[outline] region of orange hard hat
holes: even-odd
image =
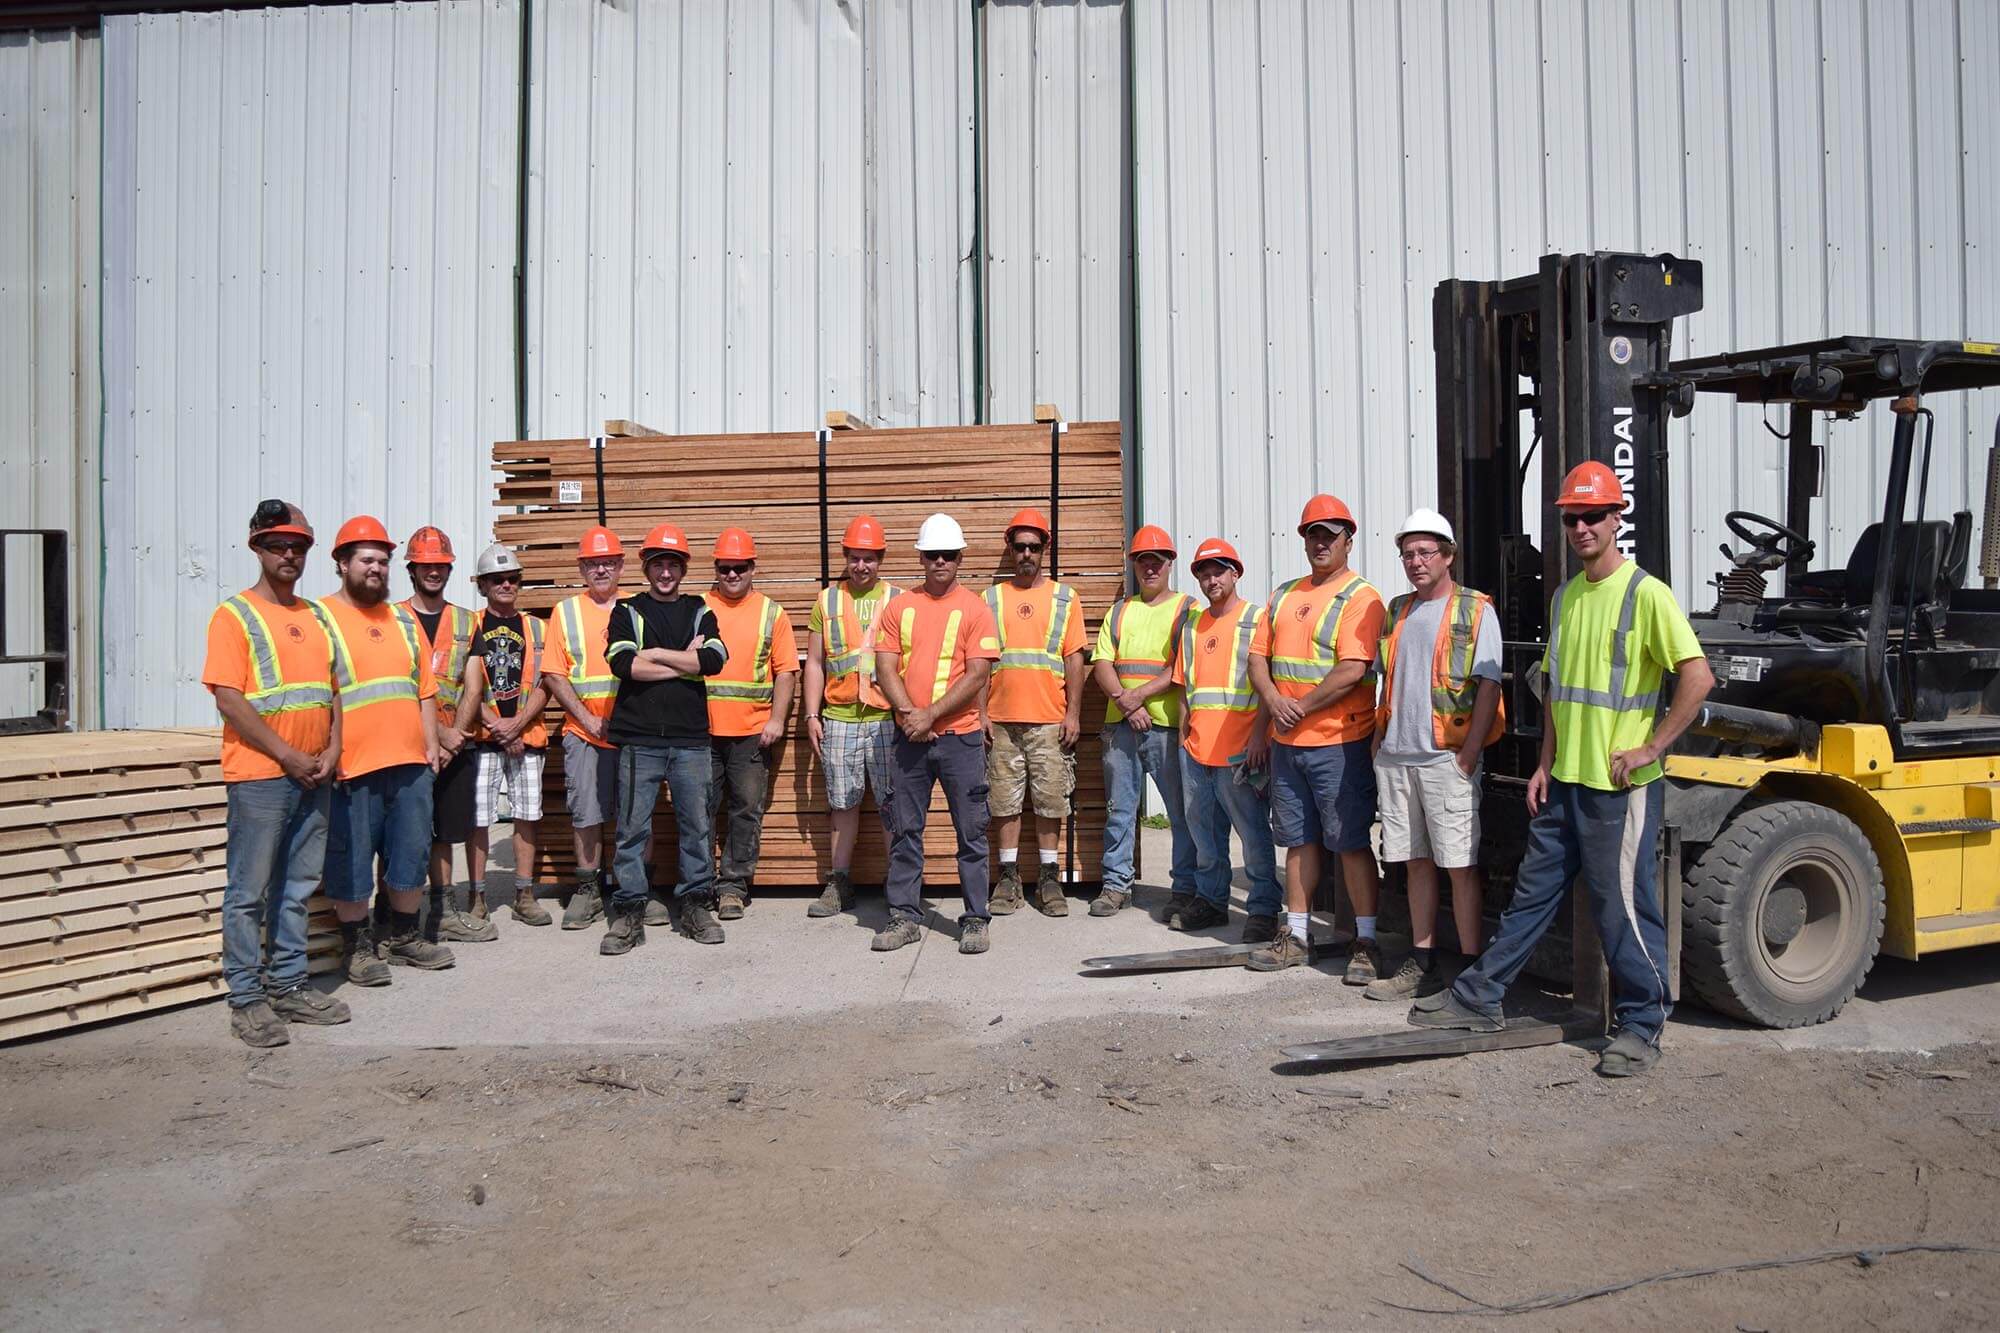
[[[601,557],[621,556],[625,554],[621,541],[614,532],[603,526],[592,526],[583,533],[578,544],[578,559]]]
[[[1303,508],[1297,530],[1302,537],[1311,526],[1318,524],[1343,524],[1352,530],[1358,527],[1348,507],[1338,498],[1325,494],[1320,494],[1312,497]]]
[[[747,530],[737,527],[727,527],[718,534],[712,557],[717,560],[756,560],[756,551],[753,538]]]
[[[380,520],[368,515],[358,515],[347,520],[338,530],[334,545],[335,552],[354,544],[378,544],[393,552],[396,544],[391,540],[385,527]]]
[[[680,555],[685,563],[690,554],[689,544],[683,530],[671,523],[662,523],[650,530],[644,539],[641,551],[642,561],[649,563],[653,555],[660,553],[671,553]]]
[[[1026,528],[1039,532],[1046,541],[1052,536],[1049,520],[1039,511],[1031,507],[1019,510],[1008,523],[1004,535],[1010,537],[1012,532],[1017,529]]]
[[[1144,525],[1136,532],[1128,550],[1128,557],[1148,553],[1160,554],[1172,559],[1176,554],[1172,540],[1165,530],[1155,525]]]
[[[301,509],[284,501],[272,499],[260,502],[250,520],[248,544],[254,548],[264,536],[278,535],[302,537],[310,544],[316,535]]]
[[[1589,460],[1579,464],[1564,477],[1556,503],[1559,508],[1584,508],[1623,507],[1627,500],[1617,474],[1603,462]]]
[[[455,558],[450,539],[442,530],[434,526],[426,525],[416,530],[410,537],[406,547],[406,559],[409,563],[452,564]]]
[[[1244,565],[1235,547],[1227,540],[1217,537],[1212,537],[1201,542],[1191,560],[1191,569],[1197,569],[1205,562],[1221,562],[1232,566],[1240,576],[1244,571]]]
[[[880,522],[870,515],[863,515],[855,518],[847,525],[842,538],[842,546],[849,549],[880,552],[886,550],[886,532]]]

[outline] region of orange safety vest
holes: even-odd
[[[474,612],[447,602],[438,623],[438,634],[434,637],[423,633],[423,622],[413,599],[406,599],[401,603],[417,620],[420,636],[431,650],[431,665],[437,691],[436,698],[439,720],[448,726],[455,713],[462,694],[464,668],[469,654],[474,624]]]
[[[860,622],[859,604],[842,579],[828,586],[818,595],[826,678],[823,702],[835,705],[857,703],[887,711],[891,703],[875,683],[874,620],[864,627]],[[901,591],[892,584],[882,583],[883,596],[876,613]]]
[[[545,648],[546,623],[539,617],[526,611],[520,611],[525,631],[524,659],[520,685],[520,702],[524,704],[531,693],[540,683],[540,664]],[[521,734],[522,743],[532,748],[539,748],[547,742],[546,722],[538,717]],[[491,738],[482,711],[472,720],[472,731],[475,739],[484,740]],[[486,702],[493,702],[488,681]]]
[[[749,734],[764,724],[775,702],[775,676],[772,659],[773,636],[781,610],[777,602],[753,588],[739,604],[757,624],[755,644],[729,643],[725,620],[740,630],[739,614],[722,604],[720,596],[709,604],[728,650],[722,671],[703,678],[709,707],[711,730],[718,736]]]
[[[1430,707],[1432,712],[1434,744],[1441,750],[1459,751],[1467,737],[1480,682],[1472,675],[1480,619],[1491,611],[1491,600],[1486,594],[1455,585],[1440,621],[1433,648]],[[1414,593],[1398,596],[1388,605],[1387,630],[1378,644],[1378,665],[1382,683],[1377,713],[1377,729],[1387,726],[1390,713],[1396,653],[1403,627],[1417,602]],[[1484,743],[1489,745],[1503,734],[1505,727],[1504,698],[1495,712]]]

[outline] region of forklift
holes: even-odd
[[[1931,489],[1935,419],[1925,397],[2000,385],[2000,344],[1848,337],[1672,362],[1672,322],[1701,309],[1701,264],[1669,255],[1601,253],[1544,256],[1536,273],[1506,281],[1443,281],[1434,294],[1440,507],[1459,533],[1455,577],[1492,595],[1501,620],[1508,733],[1488,748],[1481,814],[1489,905],[1505,905],[1527,838],[1526,785],[1539,755],[1548,602],[1577,566],[1552,521],[1539,545],[1529,529],[1529,504],[1551,515],[1560,477],[1587,458],[1612,466],[1629,497],[1619,546],[1653,576],[1671,579],[1668,428],[1703,392],[1786,412],[1784,517],[1730,511],[1712,604],[1689,615],[1718,683],[1698,720],[1667,757],[1659,874],[1675,985],[1718,1013],[1763,1027],[1797,1027],[1831,1019],[1863,983],[1879,951],[1901,959],[2000,940],[2000,500],[2000,425],[1988,461],[1978,590],[1966,588],[1973,515]],[[1510,1020],[1501,1034],[1416,1030],[1285,1048],[1288,1060],[1343,1061],[1507,1048],[1603,1034],[1609,1025],[1609,985],[1584,896],[1574,895],[1567,938],[1552,930],[1529,969],[1554,981],[1567,974],[1574,1000],[1566,1016]],[[1838,564],[1816,560],[1810,510],[1828,470],[1821,418],[1853,420],[1874,400],[1887,400],[1894,423],[1881,511]]]

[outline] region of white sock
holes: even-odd
[[[1054,865],[1058,863],[1058,852],[1052,848],[1039,848],[1038,853],[1041,865]]]
[[[1286,911],[1286,915],[1289,932],[1302,941],[1310,942],[1310,913]]]
[[[1355,919],[1356,931],[1358,938],[1366,940],[1372,940],[1376,938],[1376,916],[1357,916]]]
[[[1018,857],[1018,847],[1014,848],[1004,849],[999,850],[999,860],[1002,865],[1016,864]]]

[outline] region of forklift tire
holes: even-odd
[[[1836,811],[1808,801],[1789,800],[1744,805],[1702,853],[1684,877],[1683,978],[1700,1002],[1721,1014],[1773,1029],[1807,1026],[1831,1019],[1857,991],[1875,961],[1884,925],[1885,893],[1879,861],[1860,827]]]

